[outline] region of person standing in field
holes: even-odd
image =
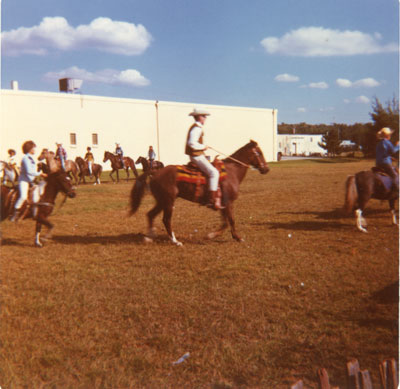
[[[94,157],[92,152],[91,151],[91,147],[87,147],[87,153],[86,153],[84,158],[88,165],[88,168],[90,176],[92,176],[92,165],[94,162]]]
[[[21,208],[24,203],[28,197],[29,186],[33,183],[34,179],[38,176],[46,177],[47,175],[43,173],[39,173],[37,170],[37,166],[33,156],[36,150],[36,145],[32,140],[24,142],[22,148],[24,155],[21,162],[21,166],[19,180],[18,184],[19,188],[19,196],[14,206],[14,212],[10,219],[11,221],[15,222],[20,215]],[[39,199],[34,199],[37,201]]]
[[[392,161],[391,156],[399,151],[399,141],[397,141],[395,147],[390,140],[393,132],[390,128],[386,127],[377,132],[377,136],[380,140],[376,147],[376,166],[386,173],[391,177],[393,181],[393,185],[395,190],[399,191],[398,173],[397,172],[392,165]]]
[[[191,162],[195,164],[208,178],[209,182],[209,204],[206,205],[214,210],[223,209],[219,204],[218,194],[217,192],[218,188],[219,174],[218,170],[209,162],[204,153],[208,146],[204,145],[203,140],[204,133],[203,128],[206,120],[210,113],[204,110],[199,109],[195,109],[188,115],[193,117],[195,122],[189,129],[186,142],[185,152],[190,158]]]

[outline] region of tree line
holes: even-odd
[[[355,123],[350,125],[338,123],[326,124],[308,124],[304,122],[293,124],[282,123],[278,125],[278,134],[321,134],[323,135],[321,144],[319,145],[331,155],[336,155],[345,150],[340,144],[343,140],[349,140],[355,144],[352,150],[362,150],[363,154],[368,157],[375,157],[375,149],[377,141],[376,134],[381,128],[388,127],[395,131],[392,136],[392,143],[399,141],[399,100],[395,97],[391,100],[383,104],[375,97],[372,103],[370,115],[372,122],[362,123]]]

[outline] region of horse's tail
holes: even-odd
[[[356,179],[354,175],[350,176],[348,176],[345,186],[346,190],[345,196],[344,211],[346,214],[350,214],[354,209],[356,202],[358,198],[358,195],[356,183]]]
[[[149,173],[145,172],[137,178],[135,184],[132,189],[131,191],[130,200],[130,204],[131,210],[130,208],[129,216],[131,216],[136,212],[140,205],[143,197],[146,185],[146,181],[149,174]]]

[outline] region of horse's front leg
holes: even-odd
[[[223,232],[227,229],[228,225],[227,207],[225,207],[225,208],[221,210],[222,222],[222,224],[219,230],[212,232],[210,232],[207,236],[208,239],[213,239],[222,235]]]
[[[43,245],[40,241],[40,234],[42,225],[38,220],[36,223],[35,240],[34,242],[35,246],[40,248],[44,246]]]
[[[116,182],[115,181],[112,175],[115,171],[116,170],[112,170],[109,175],[112,180],[112,182]]]
[[[125,169],[127,177],[126,180],[128,182],[130,176],[129,171],[129,167],[128,167]]]
[[[233,203],[229,203],[226,207],[226,214],[229,224],[231,228],[231,232],[232,238],[239,242],[243,242],[244,241],[237,233],[235,225],[235,222],[233,214]]]

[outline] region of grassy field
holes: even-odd
[[[232,240],[229,231],[215,241],[206,240],[206,234],[220,225],[219,214],[178,198],[175,208],[173,222],[175,232],[184,247],[174,247],[168,240],[160,218],[156,220],[159,236],[153,244],[142,243],[146,229],[145,214],[154,202],[148,194],[137,214],[127,218],[128,200],[133,181],[128,183],[78,186],[76,198],[68,201],[51,219],[55,224],[54,239],[41,249],[33,248],[34,222],[26,220],[15,225],[7,221],[2,224],[1,269],[1,329],[0,384],[1,388],[211,388],[285,388],[301,377],[308,388],[317,388],[316,368],[327,368],[332,383],[345,387],[345,364],[352,357],[358,358],[362,369],[369,370],[376,387],[379,381],[378,363],[385,358],[398,356],[398,228],[392,225],[387,204],[372,200],[365,215],[369,224],[369,234],[357,232],[353,218],[345,218],[341,213],[346,176],[371,166],[370,162],[329,162],[307,161],[271,163],[271,172],[264,176],[251,170],[244,181],[235,208],[237,227],[245,242],[240,244]],[[175,365],[171,364],[188,351],[190,355],[185,362]]]

